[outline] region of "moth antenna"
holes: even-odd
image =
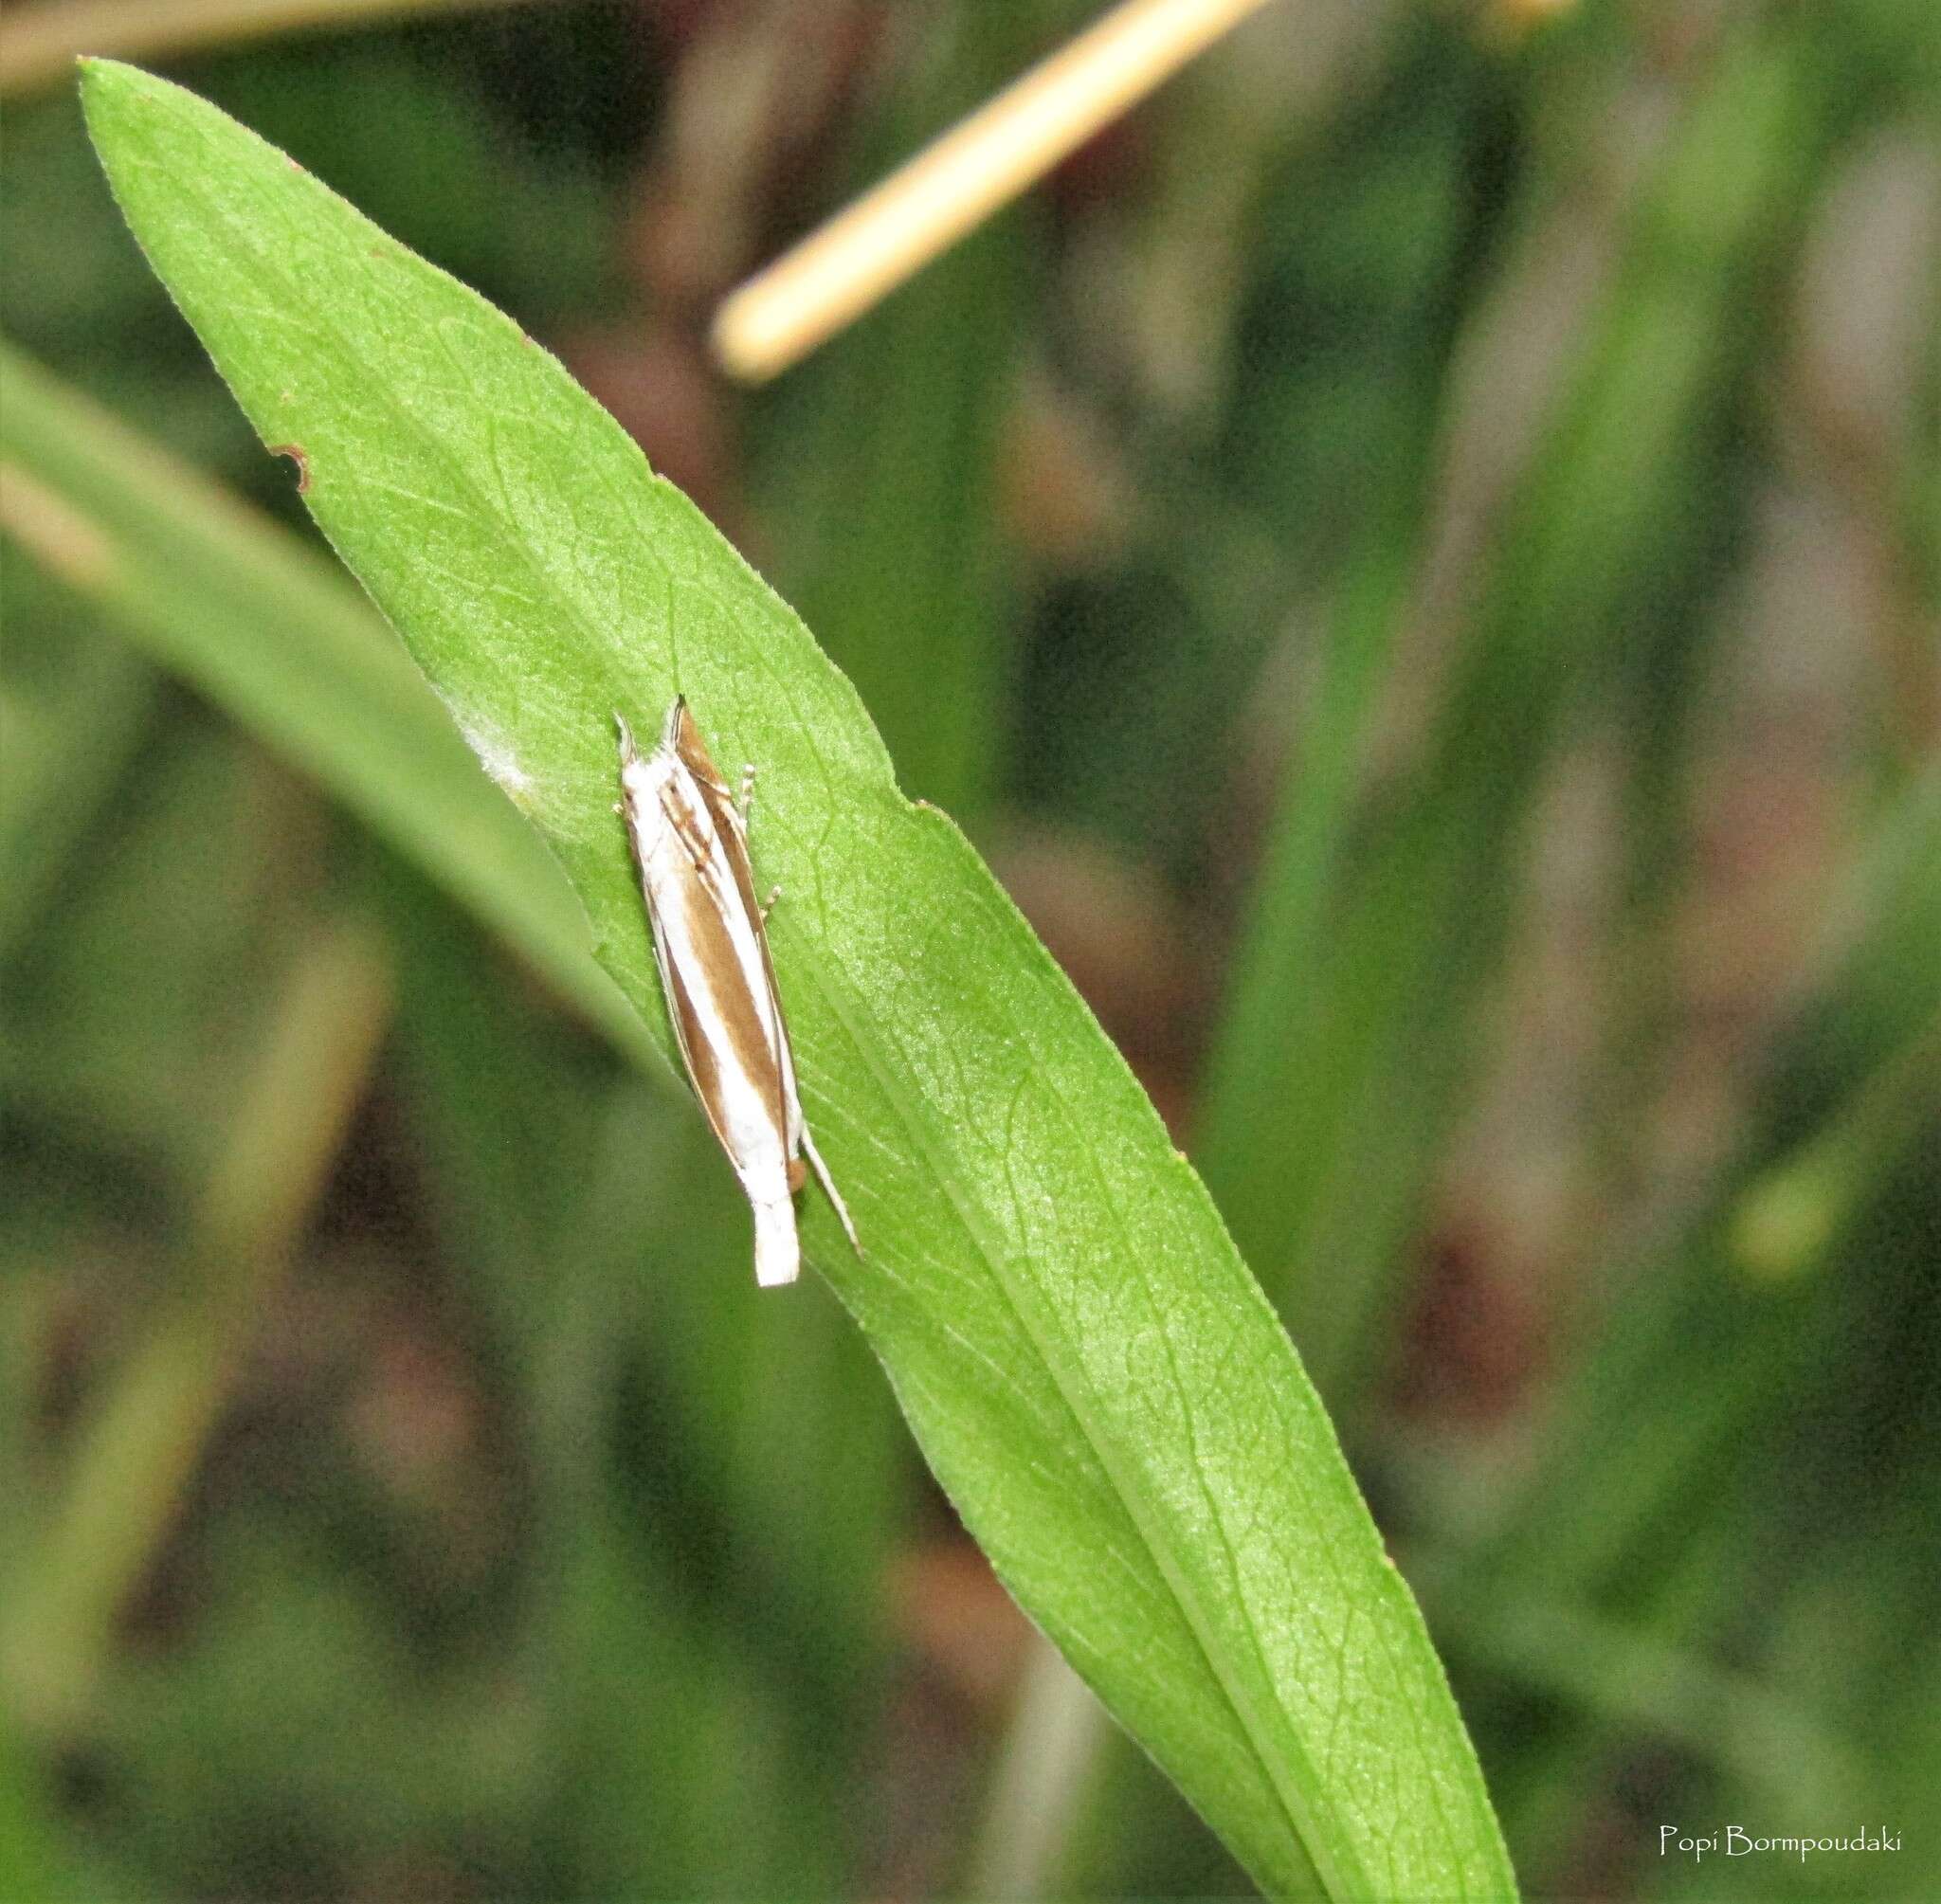
[[[633,736],[627,722],[616,709],[612,715],[618,731],[620,753],[623,764],[631,764],[639,758]]]

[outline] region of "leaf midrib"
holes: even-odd
[[[1196,1594],[1189,1591],[1170,1562],[1169,1544],[1158,1539],[1138,1505],[1141,1491],[1129,1485],[1081,1399],[1090,1386],[1068,1355],[1053,1353],[1008,1272],[1007,1253],[989,1233],[980,1199],[960,1194],[956,1171],[946,1169],[925,1120],[906,1092],[896,1071],[878,1062],[872,1042],[862,1035],[842,998],[818,974],[813,981],[821,998],[844,1029],[955,1212],[1024,1337],[1030,1342],[1051,1378],[1055,1390],[1071,1416],[1199,1650],[1209,1677],[1267,1777],[1288,1826],[1331,1896],[1356,1895],[1343,1888],[1341,1871],[1324,1868],[1310,1832],[1302,1826],[1311,1814],[1298,1803],[1299,1782],[1283,1776],[1280,1755],[1264,1749],[1261,1726],[1221,1663],[1223,1650],[1213,1644]],[[1216,1508],[1212,1512],[1229,1565],[1238,1566]],[[1162,1324],[1159,1331],[1182,1402],[1170,1338]],[[1053,1093],[1061,1118],[1071,1121],[1062,1098]],[[1373,1895],[1366,1874],[1357,1869],[1364,1895]],[[1204,1491],[1207,1485],[1197,1458],[1192,1467]],[[1297,1740],[1300,1730],[1291,1715],[1283,1714]],[[1274,1676],[1263,1656],[1260,1660],[1271,1682]],[[1113,1206],[1109,1196],[1101,1199],[1109,1210]],[[922,817],[910,807],[911,818]]]

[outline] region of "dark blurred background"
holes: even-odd
[[[1190,1150],[1313,1372],[1448,1663],[1527,1887],[1540,1896],[1941,1895],[1941,11],[1929,0],[1793,5],[1283,0],[803,368],[752,395],[717,376],[702,340],[725,290],[1096,12],[1076,0],[564,0],[347,18],[267,0],[245,36],[201,0],[151,0],[124,50],[219,102],[546,342],[791,602],[863,694],[910,792],[948,807],[982,847]],[[0,1898],[410,1898],[1239,1895],[1245,1881],[1147,1765],[1062,1682],[921,1471],[879,1372],[820,1283],[758,1302],[735,1189],[675,1081],[644,1079],[401,855],[175,677],[49,530],[44,481],[14,444],[0,671]],[[29,8],[9,9],[0,323],[11,347],[306,536],[290,466],[263,455],[114,213],[65,76],[23,57]],[[1697,1859],[1660,1841],[1737,1824],[1754,1837],[1899,1834],[1896,1850]]]

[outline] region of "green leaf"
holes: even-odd
[[[291,535],[4,344],[0,344],[0,526],[71,589],[100,607],[145,649],[313,776],[531,960],[558,990],[622,1047],[642,1053],[648,1041],[588,952],[585,923],[550,856],[484,781],[415,670],[354,589]]]
[[[858,1261],[819,1196],[805,1208],[806,1242],[883,1360],[924,1452],[1012,1591],[1271,1891],[1344,1896],[1504,1896],[1515,1888],[1474,1759],[1410,1596],[1389,1564],[1290,1346],[1152,1109],[1074,993],[947,818],[904,802],[864,711],[797,620],[552,359],[501,315],[399,246],[288,160],[190,95],[124,66],[91,63],[83,85],[91,130],[133,229],[267,443],[301,445],[311,509],[422,665],[490,773],[548,839],[584,901],[603,961],[668,1049],[641,902],[614,815],[613,709],[650,732],[677,689],[687,694],[720,761],[761,766],[753,830],[757,877],[784,887],[771,928],[809,1119],[870,1252]]]

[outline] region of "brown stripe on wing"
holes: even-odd
[[[698,992],[688,1005],[715,1013],[715,1023],[741,1071],[757,1081],[780,1127],[789,1132],[786,1038],[775,999],[757,912],[750,916],[768,978],[774,1041],[747,988],[730,932],[703,873],[719,840],[732,867],[737,859],[736,843],[700,830],[680,807],[671,787],[662,792],[662,809],[689,859],[689,871],[679,900],[693,922],[691,934],[698,965]]]
[[[678,698],[671,709],[663,739],[693,776],[710,792],[732,804],[730,789],[701,739],[698,726],[682,696]]]
[[[761,915],[755,895],[751,860],[739,813],[725,787],[700,782],[699,786],[714,824],[716,836],[720,840],[733,879],[743,904],[759,927]]]
[[[715,833],[701,824],[675,795],[674,783],[670,783],[662,792],[661,801],[663,815],[685,852],[692,867],[698,874],[705,873],[714,857]]]
[[[717,1111],[719,1100],[719,1067],[714,1047],[702,1029],[694,1003],[674,964],[663,956],[658,961],[680,1051],[698,1098],[721,1148],[735,1160],[729,1134]]]
[[[683,698],[671,710],[665,738],[689,770],[708,809],[735,890],[753,925],[778,1034],[782,1104],[785,1115],[794,1106],[797,1110],[788,1132],[788,1148],[792,1156],[797,1147],[796,1128],[799,1124],[792,1055],[768,939],[756,893],[745,826],[732,793],[706,749]]]
[[[777,1032],[779,1067],[781,1072],[781,1098],[786,1123],[786,1149],[792,1159],[799,1149],[802,1119],[790,1038],[784,1014],[765,925],[759,911],[755,913],[757,943]],[[750,881],[744,876],[739,882],[748,890]],[[747,863],[745,853],[740,859],[744,868]]]
[[[666,738],[693,777],[713,823],[715,836],[721,842],[736,889],[762,942],[765,963],[767,959],[766,936],[760,932],[761,911],[757,901],[745,829],[735,797],[706,749],[683,698],[671,713]]]

